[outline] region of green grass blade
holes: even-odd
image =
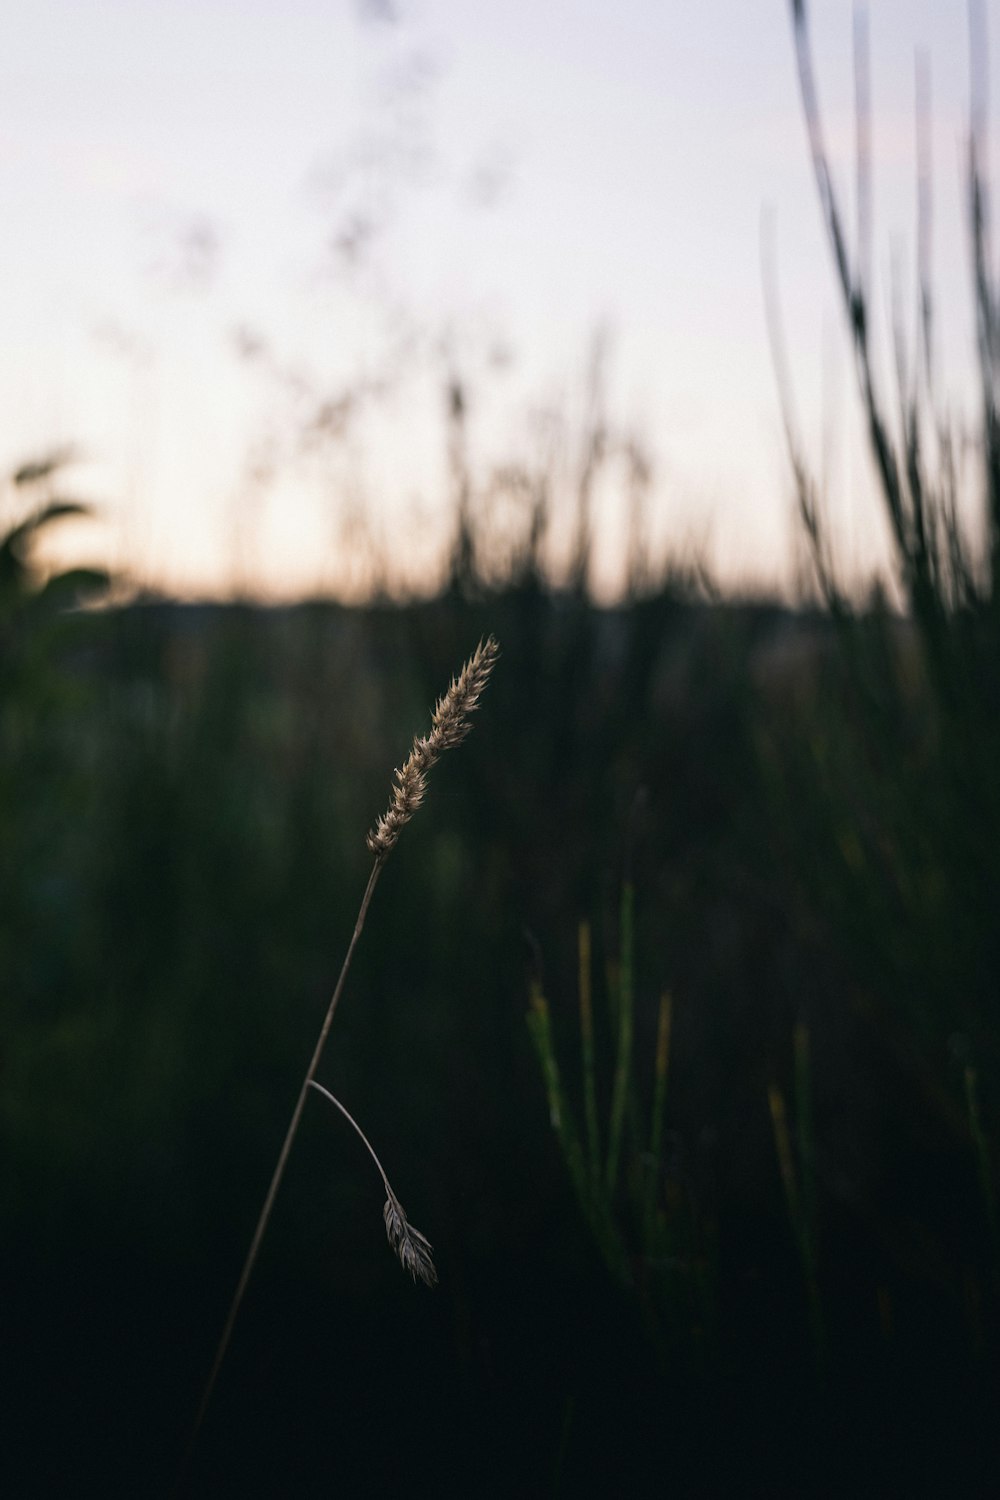
[[[563,1086],[554,1046],[549,1009],[540,985],[536,979],[531,982],[530,998],[531,1006],[527,1018],[530,1032],[538,1054],[546,1090],[551,1125],[558,1139],[576,1192],[583,1206],[589,1213],[591,1200],[588,1178],[579,1141]]]
[[[600,1252],[612,1274],[625,1286],[632,1285],[628,1255],[612,1217],[610,1199],[605,1193],[599,1176],[595,1185],[590,1177],[562,1082],[554,1045],[549,1009],[538,981],[533,979],[530,992],[531,1006],[527,1020],[540,1061],[549,1105],[550,1122],[559,1142],[582,1211]]]

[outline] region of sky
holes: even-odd
[[[98,520],[65,532],[59,553],[111,562],[141,585],[186,596],[361,594],[374,575],[404,590],[434,587],[453,524],[445,391],[461,384],[474,488],[500,465],[549,459],[570,483],[597,395],[609,432],[649,460],[648,551],[699,560],[728,588],[791,588],[804,558],[763,303],[761,221],[771,228],[798,432],[822,487],[839,567],[854,580],[890,566],[888,546],[857,411],[851,359],[810,167],[786,0],[530,0],[282,0],[38,0],[0,15],[0,411],[0,474],[58,447],[74,452],[64,487],[99,506]],[[894,400],[888,333],[894,297],[913,324],[916,228],[915,58],[925,56],[930,73],[937,396],[944,412],[974,427],[974,336],[963,174],[970,106],[969,15],[955,0],[870,0],[874,201],[872,279],[884,388]],[[814,0],[809,9],[820,101],[837,186],[853,233],[854,80],[852,0]],[[613,463],[598,488],[593,587],[607,599],[620,587],[628,491]],[[1000,7],[983,6],[988,32],[1000,37]],[[8,486],[0,500],[12,515],[20,499]]]

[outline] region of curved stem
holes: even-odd
[[[403,1267],[415,1281],[419,1279],[429,1286],[436,1285],[438,1277],[433,1263],[432,1246],[426,1237],[410,1223],[402,1206],[391,1187],[383,1167],[369,1140],[351,1114],[330,1091],[312,1079],[309,1085],[328,1099],[345,1118],[365,1145],[381,1176],[387,1197],[383,1211],[383,1215],[388,1241]]]
[[[342,1103],[328,1089],[311,1078],[308,1085],[321,1094],[338,1109],[351,1125],[366,1147],[381,1176],[388,1197],[394,1200],[398,1205],[399,1201],[391,1187],[385,1172],[378,1157],[366,1135],[353,1117]]]

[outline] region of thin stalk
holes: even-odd
[[[374,863],[359,910],[354,929],[333,994],[308,1067],[257,1223],[202,1398],[187,1450],[185,1469],[207,1411],[231,1338],[244,1295],[253,1270],[298,1129],[309,1087],[314,1079],[355,950],[385,857],[379,856]]]
[[[367,1149],[382,1179],[387,1195],[398,1203],[398,1199],[392,1189],[384,1169],[368,1138],[357,1122],[342,1103],[325,1087],[313,1079],[308,1085],[322,1095],[339,1110],[353,1128]]]
[[[366,837],[374,861],[344,961],[301,1088],[222,1333],[175,1488],[178,1493],[183,1488],[195,1444],[226,1354],[239,1310],[260,1249],[302,1115],[308,1090],[314,1079],[381,869],[401,832],[425,798],[428,774],[445,750],[460,745],[471,729],[471,719],[500,652],[492,635],[480,643],[434,707],[430,734],[415,737],[407,760],[396,770],[389,805]],[[407,1270],[431,1284],[435,1279],[428,1241],[409,1225],[397,1199],[390,1191],[384,1214],[389,1241]]]
[[[585,1163],[563,1087],[553,1039],[549,1007],[539,981],[533,978],[530,987],[531,1008],[527,1017],[530,1032],[538,1054],[545,1084],[551,1127],[556,1135],[565,1158],[573,1184],[582,1205],[589,1212],[592,1202],[588,1187]]]
[[[631,1283],[627,1256],[612,1216],[610,1197],[604,1193],[599,1178],[595,1190],[590,1178],[569,1102],[564,1090],[554,1044],[548,1005],[538,979],[533,977],[530,983],[530,1009],[527,1019],[530,1033],[538,1054],[546,1089],[551,1126],[556,1136],[569,1172],[571,1182],[585,1219],[612,1274],[626,1286]]]

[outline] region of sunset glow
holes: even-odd
[[[65,444],[80,456],[66,483],[101,506],[101,522],[64,533],[62,555],[101,557],[145,585],[187,596],[361,594],[375,581],[412,591],[434,587],[455,519],[445,397],[455,382],[464,391],[466,456],[475,501],[498,466],[552,459],[569,506],[588,409],[598,400],[616,441],[634,441],[650,464],[647,549],[702,559],[724,585],[789,587],[797,553],[792,488],[764,315],[760,263],[761,213],[771,212],[794,395],[805,448],[823,478],[840,563],[855,578],[885,562],[886,542],[854,401],[853,376],[803,130],[787,5],[542,4],[468,8],[448,0],[387,4],[292,0],[286,5],[117,1],[95,9],[42,0],[0,21],[0,183],[9,229],[0,252],[0,387],[3,471]],[[888,0],[870,13],[874,183],[873,278],[886,388],[892,392],[890,310],[897,295],[911,331],[915,301],[915,54],[925,53],[930,68],[939,395],[944,408],[977,420],[969,392],[974,352],[964,171],[970,96],[967,14],[944,0]],[[811,8],[820,96],[838,185],[853,233],[854,101],[851,0],[828,0]],[[596,493],[594,590],[612,598],[621,581],[629,488],[612,462]],[[557,575],[567,517],[555,515],[550,562]]]

